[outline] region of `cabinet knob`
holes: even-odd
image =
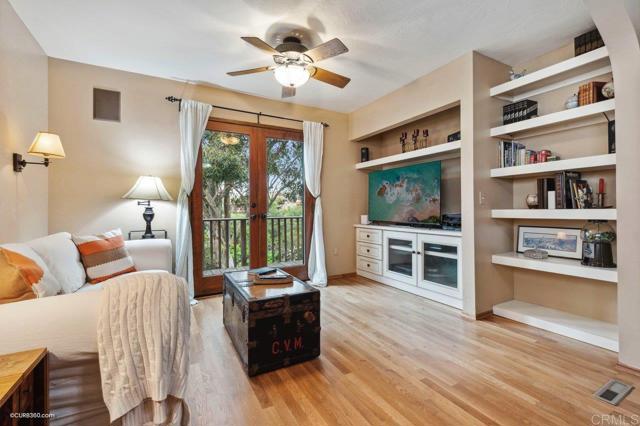
[[[371,251],[368,249],[365,251],[368,253]]]
[[[367,264],[367,267],[370,267],[370,264]]]

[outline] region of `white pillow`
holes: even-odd
[[[43,276],[39,283],[32,286],[32,287],[38,298],[56,295],[61,292],[62,288],[59,282],[49,269],[41,257],[33,250],[25,244],[2,244],[0,247],[13,252],[24,256],[34,261],[43,271]]]
[[[27,242],[26,244],[39,254],[44,261],[51,272],[56,278],[60,284],[64,293],[72,293],[76,291],[85,284],[86,278],[85,271],[80,259],[80,255],[76,247],[71,238],[71,234],[65,232],[61,232]]]

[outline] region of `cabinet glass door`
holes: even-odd
[[[420,278],[419,285],[420,287],[457,297],[461,296],[459,286],[461,282],[460,277],[461,268],[460,255],[460,239],[454,238],[449,240],[445,237],[435,237],[425,236],[420,239],[419,249],[422,253],[420,261]]]
[[[402,233],[388,232],[384,232],[385,258],[385,264],[384,275],[397,280],[405,282],[409,284],[416,285],[417,268],[415,252],[416,241],[415,236]]]

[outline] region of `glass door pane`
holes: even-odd
[[[413,276],[413,254],[412,241],[390,238],[388,244],[388,270],[397,273],[411,277]]]
[[[228,270],[248,269],[250,262],[249,183],[249,156],[250,140],[249,135],[240,133],[206,130],[202,140],[202,202],[203,276],[217,276]]]
[[[301,141],[282,138],[266,137],[267,160],[266,193],[267,212],[265,224],[266,229],[267,261],[268,266],[286,267],[303,265],[305,261],[305,189],[303,159],[303,145]]]
[[[423,280],[442,285],[453,288],[458,288],[458,259],[433,254],[425,251],[423,256],[424,266],[424,273]]]

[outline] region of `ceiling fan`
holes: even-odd
[[[228,72],[229,76],[236,76],[263,72],[273,70],[276,79],[282,86],[282,99],[295,96],[296,88],[304,84],[311,78],[343,89],[350,82],[350,78],[319,68],[315,64],[320,61],[348,52],[348,49],[337,37],[310,49],[303,45],[299,37],[293,36],[288,36],[283,39],[283,42],[274,48],[257,37],[241,37],[244,41],[273,56],[274,65],[238,71]]]

